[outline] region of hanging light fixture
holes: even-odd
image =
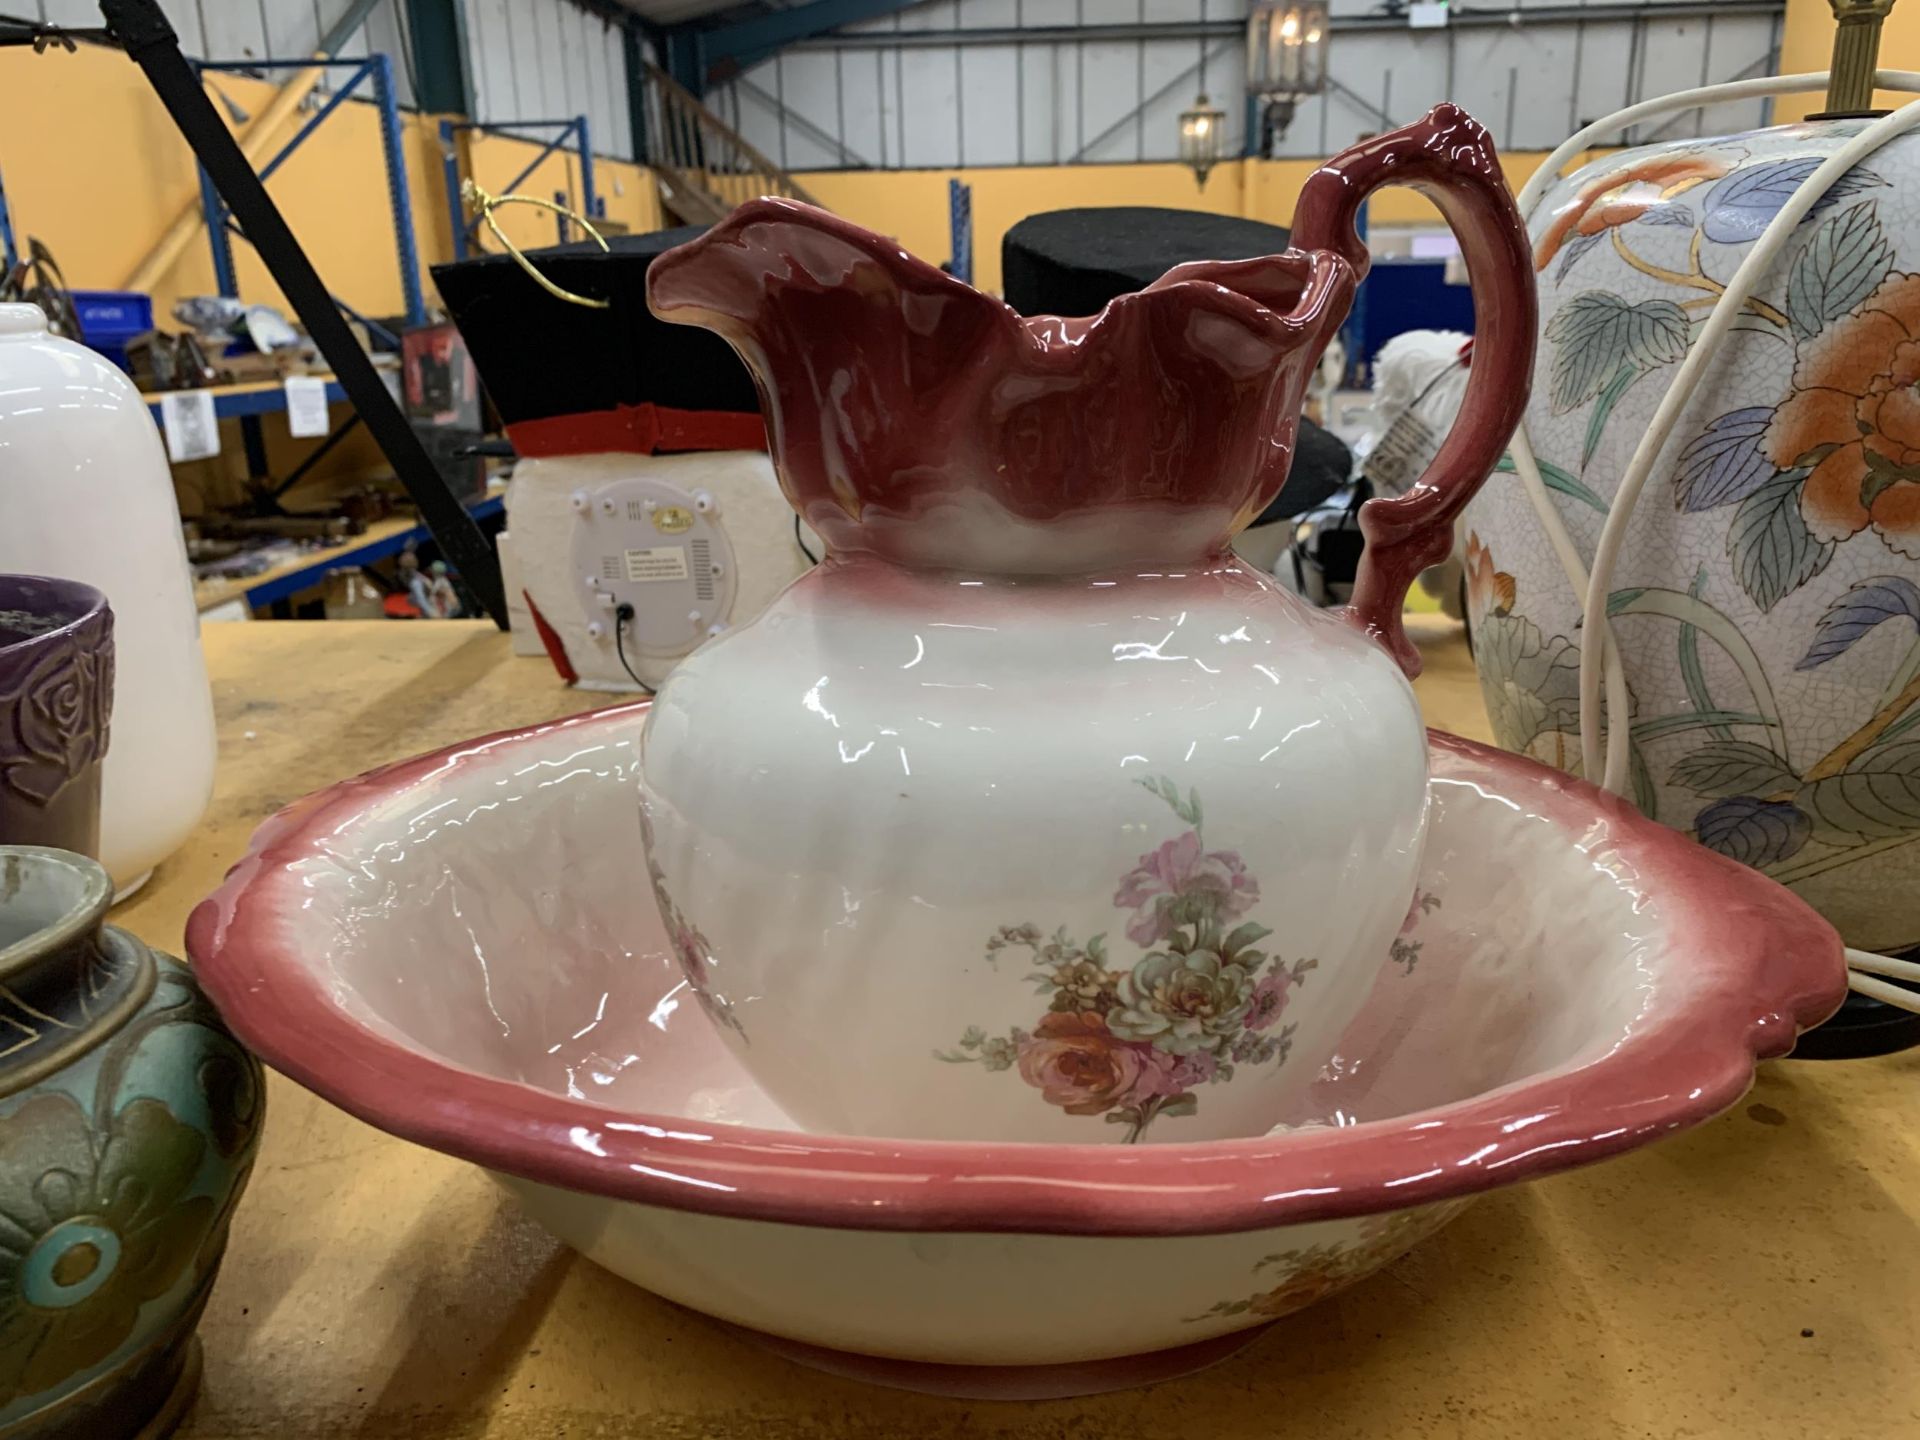
[[[1276,0],[1255,5],[1248,19],[1248,91],[1262,105],[1262,132],[1260,153],[1270,157],[1274,142],[1286,132],[1301,99],[1323,93],[1327,83],[1328,11],[1325,0]]]
[[[1202,91],[1193,105],[1180,113],[1180,160],[1193,170],[1201,187],[1205,184],[1209,172],[1221,158],[1224,140],[1225,113],[1211,103],[1207,94]]]

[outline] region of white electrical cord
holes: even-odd
[[[1920,126],[1920,101],[1913,101],[1869,125],[1821,162],[1775,215],[1724,288],[1657,409],[1624,474],[1603,523],[1590,572],[1585,567],[1543,480],[1523,420],[1511,445],[1517,475],[1575,594],[1582,597],[1579,685],[1582,771],[1612,793],[1624,795],[1629,785],[1630,731],[1625,674],[1606,613],[1611,583],[1631,518],[1662,448],[1703,377],[1719,343],[1799,225],[1833,184],[1882,145]],[[1518,196],[1519,211],[1528,221],[1565,166],[1600,137],[1647,118],[1730,100],[1825,90],[1829,75],[1823,72],[1765,78],[1690,89],[1628,107],[1586,126],[1556,149],[1531,177]],[[1873,976],[1920,980],[1920,966],[1848,948],[1849,988],[1885,1003],[1920,1013],[1920,996]],[[1879,70],[1874,77],[1878,88],[1920,93],[1920,72]],[[1609,720],[1602,750],[1599,700],[1604,680]]]

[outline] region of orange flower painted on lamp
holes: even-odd
[[[1799,501],[1809,532],[1827,543],[1844,540],[1871,526],[1890,548],[1911,558],[1920,558],[1920,274],[1893,273],[1854,312],[1835,321],[1800,347],[1790,392],[1767,427],[1764,443],[1769,460],[1782,469],[1805,468],[1810,471]]]
[[[1731,167],[1727,159],[1700,154],[1675,154],[1648,158],[1622,170],[1613,171],[1585,184],[1555,218],[1536,249],[1536,271],[1543,271],[1573,236],[1593,237],[1632,222],[1690,189],[1725,176]]]
[[[1496,570],[1490,552],[1476,532],[1470,532],[1467,544],[1465,566],[1468,597],[1475,615],[1484,617],[1490,615],[1504,616],[1511,613],[1516,599],[1516,583],[1512,574]]]

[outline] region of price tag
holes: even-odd
[[[290,436],[300,438],[323,437],[330,431],[326,381],[314,376],[292,376],[283,381]]]
[[[211,458],[221,451],[220,435],[213,397],[208,391],[168,392],[161,397],[162,423],[170,460],[178,462]]]

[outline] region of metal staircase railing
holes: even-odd
[[[764,155],[658,66],[645,61],[644,94],[648,163],[657,174],[665,207],[683,223],[706,224],[717,222],[739,204],[764,195],[778,195],[814,204],[820,203],[787,172]]]

